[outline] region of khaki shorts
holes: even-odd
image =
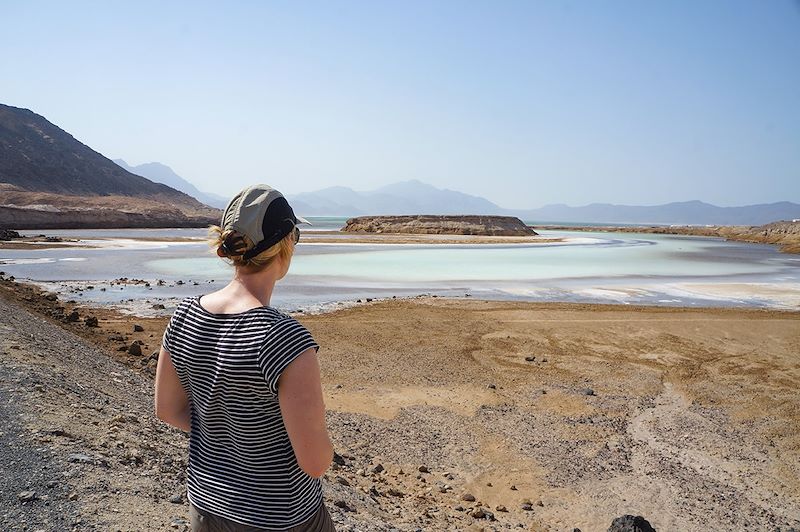
[[[192,532],[268,532],[267,529],[245,525],[214,515],[190,505],[190,510],[191,528]],[[335,532],[335,528],[332,520],[324,504],[321,504],[317,512],[308,519],[305,523],[286,529],[285,532]]]

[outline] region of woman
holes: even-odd
[[[236,272],[228,286],[207,295],[184,299],[177,308],[165,332],[157,368],[155,388],[155,414],[164,421],[189,433],[188,495],[193,531],[256,531],[261,530],[326,531],[335,529],[322,501],[320,479],[331,463],[333,451],[326,427],[317,353],[319,347],[305,327],[294,319],[269,306],[275,283],[286,275],[300,234],[295,224],[306,221],[296,217],[284,196],[264,184],[247,187],[234,197],[224,211],[221,225],[209,228],[218,255],[231,261]]]

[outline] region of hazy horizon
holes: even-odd
[[[800,8],[789,0],[765,3],[738,1],[678,2],[657,5],[623,1],[612,4],[410,2],[398,6],[360,2],[269,4],[265,5],[143,2],[127,6],[48,2],[6,5],[7,26],[2,34],[3,103],[33,110],[108,157],[125,159],[131,166],[160,161],[201,190],[226,197],[251,182],[266,182],[291,195],[338,185],[364,191],[411,179],[481,197],[508,209],[531,209],[550,204],[583,205],[594,203],[649,205],[696,200],[724,207],[800,200]]]

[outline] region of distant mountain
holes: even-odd
[[[759,225],[780,220],[788,220],[800,218],[800,205],[789,202],[782,202],[735,207],[720,207],[699,201],[689,201],[650,206],[635,206],[598,203],[580,207],[572,207],[564,205],[550,205],[537,209],[522,211],[513,211],[527,220],[554,222],[594,223],[705,225]]]
[[[201,203],[187,194],[130,172],[77,140],[71,135],[30,110],[0,104],[0,226],[7,228],[102,227],[164,227],[203,226],[218,219],[219,211]]]
[[[158,162],[154,162],[146,163],[135,166],[130,166],[122,159],[114,159],[113,162],[130,172],[137,175],[143,176],[155,182],[165,184],[175,189],[185,193],[208,205],[219,208],[225,208],[229,200],[216,194],[203,192],[198,189],[191,183],[177,174],[168,166]]]
[[[358,192],[346,187],[332,187],[316,191],[287,196],[296,210],[304,215],[332,216],[379,215],[448,214],[504,214],[504,209],[485,199],[455,191],[437,188],[416,180],[412,180],[388,185],[372,191]]]
[[[800,219],[800,205],[789,202],[733,207],[720,207],[698,201],[679,202],[652,206],[634,206],[597,203],[579,207],[558,204],[527,210],[503,208],[483,198],[447,189],[440,189],[416,180],[411,180],[388,185],[371,191],[359,192],[346,187],[332,187],[316,191],[287,196],[300,214],[315,216],[410,215],[418,214],[445,215],[463,215],[478,214],[515,216],[527,221],[563,223],[651,224],[718,225],[759,225],[779,220]]]

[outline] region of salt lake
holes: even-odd
[[[774,246],[731,242],[715,238],[627,233],[540,231],[544,237],[564,239],[554,244],[378,244],[303,242],[298,246],[289,275],[276,288],[272,305],[285,310],[319,311],[351,304],[359,299],[437,294],[442,296],[541,301],[702,306],[755,306],[800,309],[800,256],[779,253]],[[0,270],[21,280],[29,280],[83,302],[111,304],[142,314],[149,313],[155,300],[167,303],[167,311],[181,297],[210,292],[224,285],[231,276],[232,268],[215,256],[201,239],[206,235],[203,229],[122,230],[49,230],[21,232],[83,239],[81,243],[98,248],[70,247],[33,250],[0,250]],[[304,231],[329,231],[342,227],[343,218],[312,218],[313,227]],[[110,284],[120,276],[148,280],[151,286]]]

